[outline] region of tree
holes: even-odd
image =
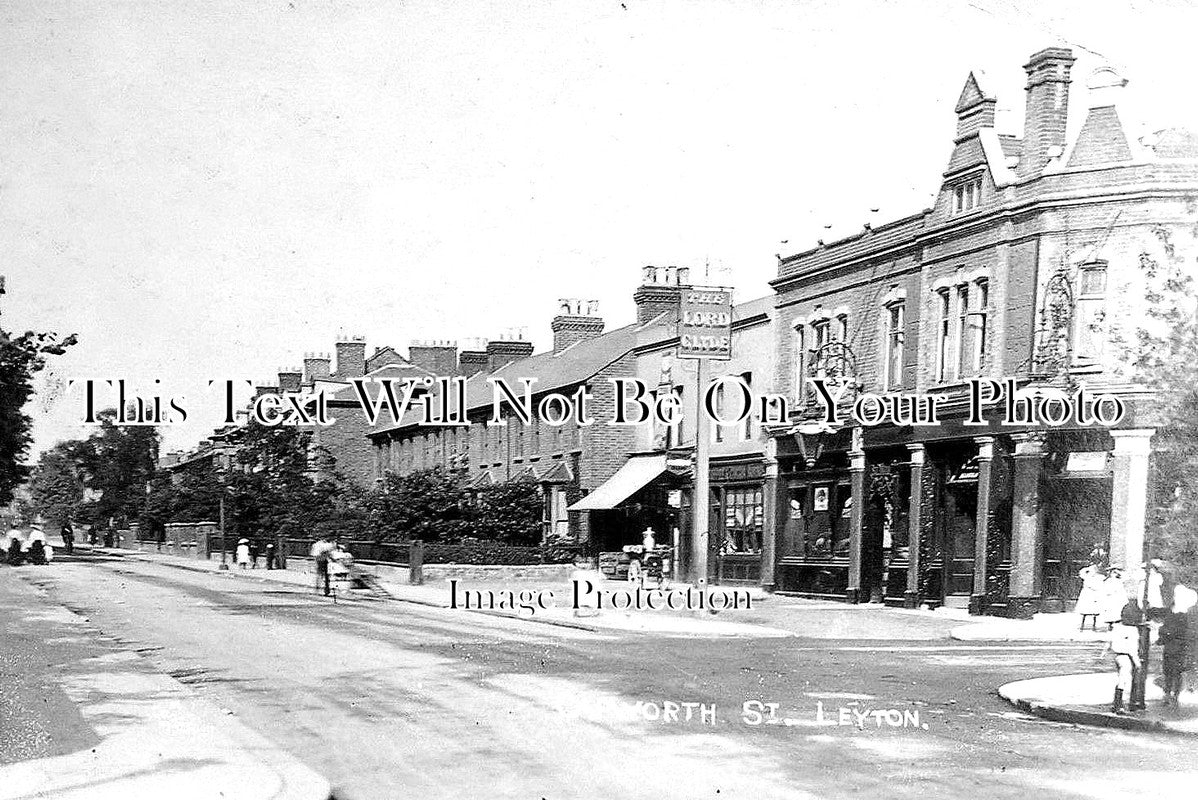
[[[1160,226],[1154,230],[1159,246],[1141,253],[1140,265],[1146,287],[1144,316],[1128,337],[1133,377],[1156,392],[1150,422],[1155,427],[1152,489],[1146,535],[1150,555],[1171,561],[1179,570],[1179,579],[1191,586],[1198,584],[1198,346],[1198,289],[1195,284],[1198,262],[1194,248],[1183,243],[1170,230]]]
[[[23,411],[33,392],[33,376],[44,368],[47,356],[61,355],[78,340],[75,335],[60,337],[53,333],[40,333],[29,331],[14,338],[0,327],[0,508],[12,502],[14,490],[28,479],[31,470],[25,461],[31,441],[31,418]],[[3,280],[0,276],[0,295],[4,295]]]
[[[30,482],[31,502],[36,513],[48,520],[50,524],[59,525],[77,516],[84,501],[85,486],[78,464],[79,442],[63,442],[43,453],[33,471]]]
[[[370,499],[370,524],[380,541],[402,541],[408,539],[420,539],[426,541],[451,541],[469,533],[471,528],[464,495],[457,475],[439,467],[398,475],[389,473]]]
[[[86,486],[97,497],[82,509],[94,524],[106,525],[111,518],[119,527],[138,519],[142,513],[148,488],[155,473],[158,454],[159,437],[156,429],[148,426],[117,425],[115,409],[107,409],[96,415],[101,428],[76,447],[76,458]]]
[[[492,539],[515,545],[539,545],[542,540],[542,529],[544,513],[544,503],[538,483],[530,477],[522,477],[478,489],[475,510],[475,533],[481,538]]]

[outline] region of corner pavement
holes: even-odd
[[[202,700],[173,678],[154,672],[137,653],[116,650],[85,619],[49,601],[36,586],[44,567],[0,568],[0,637],[5,642],[4,673],[0,710],[6,732],[0,752],[0,800],[27,800],[33,798],[129,798],[133,797],[328,800],[331,788],[326,780],[223,711]]]

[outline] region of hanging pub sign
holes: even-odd
[[[679,326],[680,345],[678,354],[680,358],[727,360],[731,358],[732,291],[723,287],[689,287],[683,289],[680,297]]]

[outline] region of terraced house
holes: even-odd
[[[487,365],[470,375],[464,391],[469,427],[421,426],[419,412],[408,413],[398,424],[382,425],[370,433],[378,476],[439,466],[461,470],[474,486],[527,476],[540,484],[545,502],[544,535],[583,544],[610,566],[625,544],[639,544],[644,528],[653,527],[660,543],[673,543],[684,556],[690,552],[690,491],[699,391],[693,362],[677,360],[679,296],[690,279],[686,268],[646,267],[633,296],[637,317],[631,324],[607,332],[592,302],[566,301],[552,322],[554,348],[534,355],[530,342],[491,341]],[[718,535],[711,537],[713,577],[728,582],[759,582],[765,513],[763,435],[755,419],[713,431],[713,524]],[[723,363],[713,374],[738,376],[764,391],[772,384],[772,297],[736,305],[732,322],[735,360]],[[579,427],[574,420],[552,427],[535,415],[531,425],[520,424],[506,404],[503,408],[504,425],[489,425],[494,392],[490,379],[502,379],[515,388],[524,379],[533,379],[533,405],[550,394],[573,396],[580,388],[589,391],[593,425]],[[662,392],[678,398],[685,410],[677,424],[612,426],[616,399],[612,379],[635,379],[643,381],[651,402]]]
[[[1069,49],[1051,48],[1032,55],[1027,64],[1025,124],[1022,139],[995,130],[996,100],[974,74],[968,76],[956,106],[957,128],[932,208],[780,260],[775,287],[777,383],[796,403],[792,424],[772,428],[766,468],[767,493],[777,498],[768,517],[762,583],[779,591],[912,606],[927,602],[1010,616],[1064,608],[1077,596],[1077,572],[1099,546],[1115,564],[1137,563],[1141,557],[1151,436],[1151,395],[1132,381],[1128,363],[1152,279],[1142,266],[1193,240],[1198,180],[1198,141],[1190,134],[1166,129],[1143,136],[1120,117],[1119,95],[1125,82],[1108,69],[1086,76],[1089,102],[1077,135],[1067,140],[1074,58]],[[967,425],[968,379],[1010,379],[1029,401],[1053,388],[1071,397],[1079,386],[1117,396],[1127,411],[1116,426],[1043,423],[1000,425],[1001,404],[987,407],[983,425]],[[941,406],[941,425],[920,426],[907,419],[873,425],[820,423],[816,376],[845,389],[844,403],[864,392],[930,394]]]

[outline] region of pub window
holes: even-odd
[[[956,287],[956,329],[955,336],[957,344],[958,356],[956,360],[956,376],[962,376],[968,372],[972,355],[971,329],[969,320],[970,308],[970,289],[969,284],[961,284]]]
[[[1102,329],[1107,287],[1107,265],[1101,261],[1082,265],[1078,275],[1074,316],[1073,347],[1075,361],[1090,362],[1100,359],[1104,351]]]
[[[952,334],[951,297],[949,289],[945,288],[937,291],[938,316],[937,321],[937,347],[936,378],[937,382],[946,382],[949,378],[949,367],[952,349]]]
[[[980,176],[957,185],[953,190],[952,203],[952,210],[954,214],[970,211],[978,207],[981,203],[982,191],[982,180]]]
[[[797,324],[793,331],[794,369],[793,377],[794,393],[794,399],[801,404],[804,400],[806,392],[806,363],[805,332],[802,324]]]
[[[742,441],[752,441],[755,432],[753,414],[751,410],[746,416],[742,423],[740,432]],[[750,392],[751,397],[752,385],[752,372],[746,372],[741,374],[741,379]]]
[[[989,287],[987,279],[979,279],[974,282],[974,288],[969,297],[972,303],[970,307],[967,321],[969,342],[968,361],[965,365],[966,372],[976,374],[982,371],[985,362],[989,324]]]
[[[886,390],[891,390],[901,386],[902,378],[903,355],[905,334],[904,330],[905,320],[905,304],[901,302],[894,302],[887,307],[885,337],[885,376],[884,381]]]
[[[830,319],[823,319],[811,323],[812,335],[812,340],[811,347],[812,353],[818,357],[820,349],[830,341],[831,327]]]

